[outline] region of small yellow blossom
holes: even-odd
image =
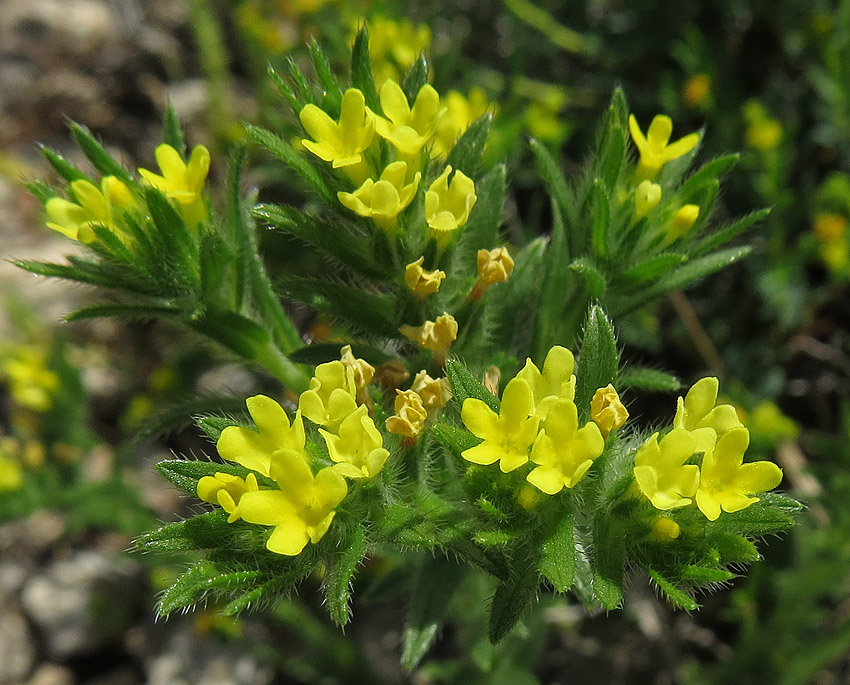
[[[134,205],[135,201],[129,188],[121,181],[112,175],[101,178],[101,188],[97,187],[89,181],[80,179],[70,183],[70,192],[75,201],[71,201],[58,197],[50,198],[45,205],[45,210],[50,220],[45,224],[50,228],[59,232],[72,239],[88,244],[95,240],[93,226],[102,226],[120,235],[115,223],[115,210],[128,210]]]
[[[44,444],[35,440],[27,440],[22,447],[20,458],[22,463],[27,467],[32,468],[38,468],[44,465],[47,454]]]
[[[60,383],[59,377],[47,367],[48,349],[35,345],[22,345],[11,349],[0,356],[0,377],[7,380],[11,397],[16,405],[41,413],[48,411],[52,404],[52,396],[58,390]]]
[[[262,525],[275,526],[266,544],[267,549],[275,553],[291,556],[299,554],[309,542],[317,543],[327,531],[335,515],[335,508],[346,496],[348,489],[343,477],[331,467],[323,468],[314,476],[308,462],[300,455],[285,448],[274,454],[270,474],[280,489],[251,490],[242,494],[235,513],[247,522]]]
[[[246,406],[257,429],[233,426],[226,427],[222,432],[217,443],[217,449],[222,458],[235,462],[265,476],[270,476],[270,467],[274,453],[284,448],[298,454],[303,454],[305,443],[305,433],[300,410],[291,424],[283,407],[274,400],[264,395],[257,395],[246,400]]]
[[[534,442],[530,459],[538,466],[527,475],[527,480],[544,493],[552,495],[558,493],[564,488],[574,488],[590,467],[593,461],[601,455],[604,449],[604,440],[597,425],[591,421],[579,428],[576,404],[570,399],[558,399],[549,408],[544,424],[544,430],[539,433]]]
[[[718,518],[722,510],[730,513],[742,510],[759,500],[754,494],[768,491],[779,485],[783,477],[782,470],[775,464],[766,460],[743,464],[743,456],[749,444],[749,433],[746,428],[740,426],[731,429],[718,438],[715,448],[704,454],[702,463],[699,487],[696,493],[697,506],[708,519],[713,521]]]
[[[446,406],[452,395],[447,378],[435,379],[429,376],[426,370],[421,370],[416,375],[410,388],[419,395],[425,408],[431,417],[440,409]]]
[[[461,414],[462,421],[475,436],[483,439],[483,443],[462,452],[462,457],[469,461],[477,464],[488,465],[499,461],[501,470],[506,473],[514,470],[527,462],[529,450],[537,435],[539,423],[538,417],[531,415],[534,409],[532,392],[527,382],[520,378],[514,378],[507,385],[503,394],[500,410],[498,415],[481,400],[474,398],[469,398],[464,401]]]
[[[752,432],[758,435],[767,437],[778,443],[784,440],[795,440],[799,434],[799,428],[793,420],[782,413],[778,406],[772,402],[765,400],[757,405],[750,413],[747,423]]]
[[[850,265],[850,246],[846,241],[838,240],[839,241],[824,242],[819,247],[819,255],[828,268],[835,272],[841,272],[846,270]]]
[[[541,498],[540,491],[534,487],[527,485],[523,485],[519,490],[517,494],[517,501],[522,508],[527,511],[534,511],[537,507]]]
[[[848,223],[847,218],[841,214],[829,212],[818,213],[815,219],[813,226],[813,230],[815,234],[821,241],[828,242],[839,240],[844,236]]]
[[[415,440],[421,433],[428,415],[421,397],[413,389],[404,391],[396,390],[397,394],[394,405],[394,415],[386,419],[386,427],[389,432],[407,437]]]
[[[210,153],[204,145],[198,145],[193,148],[188,164],[183,159],[179,152],[168,144],[161,144],[155,149],[154,154],[162,175],[158,175],[144,168],[139,168],[139,174],[152,186],[176,202],[182,216],[186,222],[193,225],[207,220],[207,213],[203,196],[204,184],[210,168]]]
[[[692,107],[697,107],[703,104],[710,93],[711,85],[711,79],[709,75],[705,73],[697,73],[688,78],[683,85],[681,95],[683,103],[687,106]]]
[[[609,384],[604,388],[598,388],[591,401],[591,417],[600,430],[603,438],[607,438],[610,432],[619,428],[625,424],[629,416],[628,411],[622,403],[616,390],[613,385]]]
[[[424,348],[432,351],[439,356],[444,356],[457,336],[458,330],[458,324],[452,315],[444,312],[441,316],[437,317],[436,321],[427,321],[420,326],[415,327],[407,325],[400,326],[399,331],[406,337]]]
[[[663,542],[670,542],[679,537],[681,530],[679,525],[671,518],[662,516],[657,519],[653,525],[651,536],[656,539]]]
[[[662,196],[662,189],[660,185],[656,184],[645,178],[638,186],[635,193],[635,214],[637,219],[640,219],[647,215],[660,201]]]
[[[469,295],[469,299],[474,301],[479,299],[490,286],[494,284],[506,282],[512,273],[514,266],[514,262],[506,247],[499,247],[492,250],[480,249],[477,254],[478,279]]]
[[[700,206],[693,204],[686,204],[676,211],[667,227],[666,241],[671,242],[682,237],[689,232],[696,222],[700,212]]]
[[[678,397],[677,408],[673,423],[675,428],[687,430],[693,434],[697,441],[696,451],[705,452],[712,448],[717,438],[732,429],[742,425],[734,407],[728,403],[715,406],[719,387],[717,378],[707,377],[700,380],[692,386],[684,398]]]
[[[18,446],[16,441],[11,438],[0,438],[0,492],[17,490],[21,488],[23,484],[23,473],[20,462],[15,456]]]
[[[635,456],[634,475],[639,489],[651,502],[656,509],[665,510],[681,507],[690,504],[699,484],[700,473],[698,466],[684,463],[697,451],[697,441],[693,434],[679,427],[669,432],[659,443],[657,431],[640,447]]]
[[[658,115],[653,118],[645,137],[640,129],[633,114],[629,116],[629,128],[634,142],[640,154],[640,159],[636,172],[637,178],[641,180],[650,180],[654,178],[665,163],[685,155],[695,148],[699,141],[699,134],[694,132],[672,143],[668,143],[672,132],[672,120],[667,115]]]
[[[752,99],[745,103],[742,109],[744,117],[748,122],[745,138],[747,146],[762,152],[768,152],[775,149],[781,142],[783,130],[779,121],[772,117],[760,101]]]
[[[346,417],[353,413],[357,408],[356,398],[357,394],[354,369],[345,365],[340,361],[333,361],[316,366],[315,376],[311,379],[308,390],[302,393],[299,399],[299,411],[312,422],[334,431]]]
[[[458,139],[468,128],[472,123],[485,114],[489,106],[484,90],[477,86],[470,89],[468,97],[455,90],[448,91],[442,101],[446,111],[438,125],[432,152],[435,157],[445,157],[454,146]]]
[[[367,403],[367,394],[366,390],[375,373],[375,368],[363,359],[354,357],[351,346],[346,344],[341,350],[341,362],[346,369],[346,374],[348,374],[348,369],[352,369],[355,390],[356,400],[358,404],[362,404]]]
[[[431,42],[431,31],[426,24],[414,24],[409,20],[396,21],[379,16],[373,16],[369,22],[370,33],[369,40],[369,50],[377,86],[381,87],[387,79],[397,78],[413,65],[419,55],[429,47]]]
[[[422,175],[417,170],[411,182],[406,184],[407,162],[398,161],[388,165],[383,171],[378,182],[368,177],[358,189],[351,193],[341,191],[337,193],[340,203],[360,216],[370,218],[379,226],[387,230],[394,229],[397,215],[408,206],[415,196]]]
[[[233,522],[239,518],[237,506],[241,498],[246,492],[259,490],[255,473],[250,473],[244,478],[221,472],[216,472],[214,476],[205,476],[199,480],[197,487],[197,493],[200,499],[210,503],[217,504],[229,515],[228,522]]]
[[[527,382],[532,391],[535,413],[541,420],[545,419],[549,406],[558,399],[573,400],[575,394],[574,357],[569,350],[561,346],[553,346],[549,351],[544,362],[542,373],[529,357],[524,367],[517,375],[516,378],[521,378]]]
[[[327,113],[315,105],[309,104],[302,109],[299,115],[303,128],[316,140],[303,139],[302,144],[311,152],[326,162],[332,162],[334,168],[348,167],[359,163],[363,160],[362,154],[370,145],[374,136],[375,126],[375,117],[365,105],[365,99],[360,89],[350,88],[343,95],[339,122],[334,122]]]
[[[360,406],[356,411],[349,415],[341,422],[337,435],[323,429],[318,429],[326,442],[330,458],[335,464],[332,468],[343,476],[357,479],[374,477],[382,468],[390,452],[383,447],[382,437],[368,413],[367,406]]]
[[[403,91],[395,80],[387,80],[380,89],[381,106],[386,118],[381,117],[377,118],[376,127],[379,134],[395,146],[398,151],[412,159],[418,155],[427,142],[432,138],[444,110],[440,106],[440,100],[437,91],[429,84],[425,84],[419,91],[411,108]]]
[[[425,194],[425,214],[428,225],[439,242],[445,243],[456,229],[466,224],[471,211],[477,200],[474,182],[459,170],[456,170],[450,184],[448,179],[453,167],[447,166],[442,173],[432,184]]]
[[[423,298],[438,291],[442,281],[446,277],[446,273],[441,270],[435,270],[431,271],[421,268],[424,261],[424,255],[414,262],[406,265],[404,279],[407,286],[416,296]]]

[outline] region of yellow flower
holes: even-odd
[[[121,181],[113,176],[102,177],[100,189],[87,180],[77,180],[70,183],[70,191],[75,201],[71,201],[58,197],[50,198],[44,206],[49,219],[46,225],[70,238],[87,244],[95,241],[94,226],[102,226],[121,235],[114,222],[114,210],[128,210],[135,202],[129,188]]]
[[[488,288],[493,284],[506,282],[514,269],[514,262],[506,248],[500,247],[492,250],[480,249],[477,254],[478,279],[469,294],[469,299],[475,301],[481,298]]]
[[[813,230],[820,241],[829,242],[840,240],[843,236],[847,227],[848,222],[846,217],[840,214],[828,212],[818,213],[815,219],[813,226]]]
[[[387,165],[377,182],[369,177],[358,189],[351,193],[341,191],[337,193],[340,202],[347,208],[361,216],[370,218],[379,226],[388,230],[395,226],[397,215],[409,205],[416,193],[422,174],[417,171],[410,183],[405,184],[407,169],[407,163],[402,160]]]
[[[4,438],[0,440],[0,492],[17,490],[21,488],[23,484],[23,472],[19,461],[14,454],[18,447],[17,443],[12,439]]]
[[[477,86],[470,89],[468,98],[456,90],[451,90],[447,92],[443,100],[445,112],[437,127],[432,153],[436,157],[443,157],[447,155],[461,135],[467,130],[469,126],[486,112],[489,106],[484,90]]]
[[[52,404],[52,395],[58,390],[60,383],[59,377],[46,367],[48,351],[42,347],[22,345],[11,349],[0,358],[0,377],[4,377],[8,380],[10,394],[16,405],[41,413],[48,411]]]
[[[427,223],[440,242],[446,242],[453,231],[462,226],[467,222],[471,211],[477,200],[474,182],[459,170],[455,172],[450,184],[448,179],[453,167],[447,166],[442,173],[432,184],[425,194],[425,214]]]
[[[573,400],[575,394],[574,357],[569,350],[561,346],[553,346],[549,351],[544,362],[542,373],[529,357],[524,367],[515,377],[525,380],[531,389],[535,408],[534,412],[541,420],[545,420],[549,407],[558,399]]]
[[[162,175],[158,175],[146,169],[139,168],[140,175],[152,186],[176,202],[182,216],[186,222],[193,225],[207,220],[207,214],[203,196],[204,184],[210,168],[210,153],[204,145],[198,145],[193,148],[187,165],[178,151],[169,145],[161,144],[155,150],[155,157]]]
[[[441,270],[437,270],[429,271],[422,268],[424,260],[424,255],[416,261],[406,265],[404,279],[407,286],[415,295],[421,298],[437,292],[441,284],[442,280],[446,277],[446,273]]]
[[[686,204],[676,211],[667,227],[666,241],[669,243],[685,235],[694,225],[700,213],[700,206],[692,204]]]
[[[704,103],[710,93],[711,83],[711,79],[709,75],[704,73],[697,73],[688,78],[683,85],[681,94],[683,103],[688,106],[693,107],[697,107]]]
[[[457,336],[458,324],[452,315],[444,312],[436,321],[427,321],[420,326],[415,327],[407,325],[400,326],[399,330],[403,335],[423,348],[431,350],[438,356],[444,356]]]
[[[633,472],[639,489],[651,502],[656,509],[666,510],[681,507],[690,504],[699,484],[700,473],[698,466],[684,463],[697,451],[697,441],[693,434],[678,427],[668,433],[659,443],[657,431],[640,447],[635,456],[635,465]]]
[[[613,385],[609,384],[604,388],[598,389],[591,400],[591,417],[600,430],[605,439],[611,431],[619,428],[625,424],[629,416],[628,411],[622,403]]]
[[[655,115],[645,137],[640,129],[634,116],[630,114],[629,121],[629,128],[634,142],[640,154],[640,159],[636,172],[637,179],[644,180],[654,178],[665,163],[685,155],[695,148],[699,141],[699,134],[695,133],[690,134],[672,143],[668,143],[672,132],[672,120],[666,115]]]
[[[757,405],[751,412],[747,422],[753,433],[770,438],[777,443],[783,440],[795,440],[799,434],[799,428],[793,420],[782,413],[778,406],[772,402],[765,400]]]
[[[356,397],[357,393],[354,368],[345,366],[341,361],[332,361],[317,366],[314,377],[310,381],[309,389],[301,394],[299,401],[299,411],[313,423],[335,430],[343,420],[357,409]]]
[[[433,416],[439,409],[445,406],[452,397],[448,381],[446,378],[435,379],[429,376],[425,370],[421,370],[415,375],[411,388],[415,392],[419,395],[425,408],[429,415]]]
[[[332,162],[334,168],[350,166],[361,162],[363,153],[371,144],[375,129],[375,117],[365,105],[365,99],[360,89],[350,88],[343,94],[339,123],[335,122],[322,109],[310,103],[302,109],[299,116],[305,131],[316,140],[303,139],[302,143],[311,152],[325,161]]]
[[[344,499],[348,490],[344,478],[331,467],[323,468],[314,476],[306,460],[300,454],[284,449],[275,453],[271,468],[271,476],[280,488],[244,492],[240,499],[235,513],[248,523],[275,526],[266,544],[267,549],[275,553],[291,556],[299,554],[309,542],[316,543],[325,535],[335,515],[335,507]]]
[[[427,84],[421,87],[411,108],[403,91],[395,80],[387,80],[380,89],[381,106],[386,118],[377,117],[376,127],[379,134],[394,145],[403,154],[412,158],[417,155],[434,134],[443,111],[440,107],[439,95],[431,85]]]
[[[700,380],[691,387],[685,398],[678,397],[677,408],[673,423],[675,428],[687,430],[693,434],[697,441],[696,451],[706,452],[712,448],[717,438],[732,429],[742,425],[735,409],[732,405],[726,404],[715,406],[719,387],[717,378],[707,377]]]
[[[757,100],[751,98],[742,108],[744,117],[748,122],[748,127],[745,134],[746,144],[750,147],[763,152],[768,152],[774,149],[780,144],[783,132],[780,122],[770,116],[763,104]]]
[[[231,523],[239,518],[237,506],[241,498],[246,492],[259,490],[255,473],[249,473],[245,479],[231,474],[216,472],[214,476],[205,476],[199,480],[197,487],[197,493],[200,499],[210,503],[217,504],[230,515],[228,519]]]
[[[534,408],[531,388],[526,381],[520,378],[514,378],[507,385],[503,394],[500,410],[498,415],[481,400],[474,398],[469,398],[464,401],[461,414],[462,421],[473,434],[484,441],[480,444],[462,452],[462,457],[469,461],[477,464],[488,465],[499,461],[501,470],[506,473],[514,470],[527,462],[529,449],[534,441],[537,434],[539,423],[538,417],[530,415]]]
[[[840,241],[825,242],[820,245],[819,252],[821,258],[828,268],[836,272],[844,271],[850,264],[850,245],[845,241]]]
[[[375,16],[370,19],[369,51],[375,74],[376,83],[379,87],[389,78],[396,78],[414,64],[416,58],[429,47],[431,42],[431,32],[427,25],[413,23],[406,19],[398,22],[379,16]]]
[[[637,219],[640,219],[647,215],[659,202],[662,196],[662,190],[660,185],[653,183],[645,178],[638,186],[635,193],[635,214]]]
[[[679,537],[681,530],[679,525],[671,518],[662,516],[657,519],[653,525],[651,536],[656,539],[663,542],[669,542]]]
[[[413,389],[405,391],[396,390],[397,394],[394,405],[394,415],[386,419],[386,427],[389,432],[413,439],[417,439],[422,430],[428,416],[421,397]]]
[[[367,407],[362,405],[341,422],[337,435],[323,429],[318,429],[326,442],[330,458],[336,464],[332,468],[342,475],[357,479],[374,477],[382,468],[390,452],[383,447],[382,437],[368,413]]]
[[[576,404],[570,399],[558,399],[550,407],[544,423],[544,428],[535,439],[531,454],[531,460],[538,466],[527,475],[527,480],[544,493],[552,495],[561,491],[564,487],[573,488],[582,478],[592,464],[593,460],[600,456],[604,449],[604,440],[596,424],[589,422],[579,429]]]
[[[243,427],[231,426],[224,429],[217,443],[218,452],[224,459],[235,462],[265,476],[270,476],[270,467],[274,453],[281,449],[286,449],[298,454],[304,454],[305,434],[301,412],[297,412],[291,425],[284,408],[274,400],[264,395],[257,395],[246,400],[246,406],[258,430]]]
[[[782,471],[776,464],[766,461],[760,461],[743,464],[743,456],[749,444],[749,433],[746,428],[739,426],[728,431],[719,438],[714,449],[705,453],[702,463],[699,487],[696,493],[697,506],[708,519],[713,521],[718,518],[722,510],[730,513],[742,510],[760,500],[752,494],[768,491],[778,486],[782,479]]]
[[[341,350],[341,362],[346,369],[346,375],[350,368],[353,372],[353,379],[354,383],[356,400],[358,404],[364,404],[367,400],[367,395],[366,388],[371,381],[375,373],[375,368],[363,359],[354,357],[351,346],[346,344]]]

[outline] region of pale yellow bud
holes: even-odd
[[[409,378],[409,372],[403,361],[399,359],[393,359],[380,365],[377,369],[373,381],[383,388],[389,390],[396,389]]]
[[[699,205],[690,204],[686,204],[679,209],[674,215],[667,229],[667,240],[671,242],[683,236],[690,231],[699,217],[700,209]]]
[[[641,219],[645,216],[657,205],[661,198],[662,194],[661,186],[648,180],[643,180],[638,186],[635,193],[635,214],[637,219]]]
[[[660,541],[669,542],[679,537],[681,531],[680,526],[671,518],[665,517],[661,517],[653,524],[652,536]]]
[[[629,414],[619,397],[613,385],[609,384],[604,388],[598,389],[591,400],[591,416],[602,434],[606,438],[611,431],[619,428],[626,423]]]
[[[423,325],[415,327],[407,325],[400,326],[399,330],[404,336],[426,349],[433,351],[439,357],[443,357],[457,336],[458,324],[451,314],[445,313],[433,321],[426,321]]]
[[[356,396],[358,404],[366,403],[366,388],[372,379],[375,373],[375,368],[363,359],[354,357],[351,346],[346,344],[341,350],[341,362],[346,369],[352,369],[354,381]]]
[[[480,249],[477,254],[477,265],[479,278],[469,296],[473,300],[479,299],[489,286],[494,284],[506,282],[512,273],[514,266],[514,262],[506,248],[500,247],[492,250]]]
[[[395,414],[386,420],[386,427],[389,432],[401,435],[415,440],[421,432],[427,418],[427,413],[420,396],[413,390],[402,391],[398,390],[394,405]]]
[[[429,376],[425,370],[421,370],[415,375],[411,388],[415,392],[419,395],[425,408],[429,414],[433,414],[439,409],[445,406],[452,397],[448,382],[446,378],[435,379]]]
[[[446,273],[441,270],[437,270],[429,271],[422,268],[424,257],[421,257],[417,260],[407,265],[405,269],[405,282],[407,286],[413,293],[419,297],[423,297],[437,292],[441,284],[441,281],[446,277]]]

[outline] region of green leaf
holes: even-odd
[[[216,510],[181,521],[167,524],[138,536],[133,542],[134,549],[144,552],[153,552],[162,553],[222,549],[247,551],[260,550],[265,546],[265,529],[239,521],[228,524],[229,515],[221,509]]]
[[[769,215],[771,210],[768,207],[751,213],[721,227],[703,238],[693,246],[690,250],[695,257],[711,251],[733,239],[757,223],[763,220]]]
[[[609,512],[601,511],[594,517],[593,534],[593,593],[602,606],[607,610],[612,610],[621,606],[623,601],[622,589],[624,581],[625,567],[626,560],[624,531],[612,524]]]
[[[280,289],[291,298],[304,303],[319,311],[326,312],[335,317],[344,320],[373,335],[398,336],[398,326],[395,320],[395,298],[386,295],[366,292],[356,287],[341,282],[302,278],[288,278],[280,280]]]
[[[581,417],[587,418],[591,400],[596,390],[614,382],[617,375],[619,358],[612,324],[600,306],[591,305],[586,322],[576,370],[576,403]]]
[[[699,608],[699,604],[688,594],[677,587],[670,581],[665,578],[657,571],[651,568],[647,568],[647,573],[657,586],[672,604],[677,607],[689,611],[693,611]]]
[[[724,569],[707,567],[694,565],[684,565],[679,568],[679,572],[683,581],[699,586],[727,582],[735,577],[736,575]]]
[[[369,53],[369,36],[367,26],[363,24],[356,35],[352,50],[351,73],[352,85],[363,92],[367,106],[376,114],[383,115],[374,80],[371,61]]]
[[[329,63],[320,45],[312,35],[309,45],[311,59],[316,73],[323,90],[325,99],[324,104],[327,109],[335,113],[340,111],[342,96],[343,94],[338,81],[333,74]]]
[[[197,494],[197,485],[199,480],[206,476],[213,476],[218,472],[244,477],[249,471],[243,467],[238,465],[190,459],[173,459],[159,462],[155,467],[164,478],[180,489],[191,494]]]
[[[535,599],[540,583],[537,560],[531,551],[522,546],[518,551],[519,558],[512,559],[510,578],[501,581],[497,587],[492,601],[488,636],[491,644],[495,644],[502,640],[518,622],[529,605]]]
[[[316,104],[315,94],[311,83],[306,77],[298,64],[292,56],[286,56],[286,64],[290,80],[294,85],[296,92],[297,99],[302,107],[307,104]]]
[[[213,339],[246,359],[254,360],[259,350],[263,350],[271,345],[271,338],[269,334],[263,327],[251,320],[234,312],[211,312],[189,323],[191,328]]]
[[[493,117],[491,113],[485,113],[469,126],[449,153],[446,164],[456,170],[460,170],[469,177],[473,178],[477,176],[480,170],[481,160],[490,131]]]
[[[603,128],[599,149],[595,162],[597,175],[609,192],[613,191],[625,165],[627,141],[626,128],[626,121],[621,116],[612,99],[612,103],[609,108]]]
[[[224,429],[231,426],[238,426],[242,424],[227,417],[213,416],[203,416],[195,420],[196,424],[213,443],[217,443],[219,438]],[[239,409],[244,409],[244,402],[241,402]]]
[[[424,54],[420,54],[416,60],[406,73],[402,84],[402,88],[409,102],[413,103],[421,88],[428,83],[429,67],[428,62]]]
[[[716,550],[720,563],[724,565],[738,563],[752,563],[759,560],[761,556],[755,544],[744,537],[740,535],[732,533],[715,533],[710,535],[709,540]]]
[[[118,274],[111,273],[99,264],[76,258],[69,257],[70,265],[63,265],[23,260],[13,260],[13,264],[29,272],[48,277],[55,277],[99,286],[112,289],[121,289],[140,294],[149,295],[154,293],[147,283],[137,277],[133,279],[133,274],[124,274],[125,279],[117,278]]]
[[[269,66],[267,72],[278,90],[287,102],[297,117],[305,103],[300,102],[293,89],[277,72],[273,67]]]
[[[39,148],[42,154],[48,162],[59,175],[69,182],[77,180],[87,180],[91,182],[90,178],[78,168],[66,160],[60,154],[45,146],[39,144]]]
[[[114,160],[106,150],[94,137],[87,128],[76,123],[72,122],[69,127],[73,138],[83,153],[96,169],[104,176],[114,176],[126,183],[132,184],[133,180],[124,168]]]
[[[796,522],[794,516],[802,507],[799,503],[789,498],[770,493],[766,493],[760,496],[760,501],[740,511],[732,513],[722,512],[717,520],[709,524],[713,531],[738,534],[750,537],[760,537],[785,531],[794,526]]]
[[[551,204],[553,219],[552,234],[544,256],[544,273],[535,325],[535,340],[538,345],[548,349],[557,337],[556,331],[561,322],[564,306],[563,295],[569,291],[572,275],[571,265],[566,258],[568,252],[566,229],[561,211],[557,202],[553,198]]]
[[[245,407],[244,399],[229,396],[198,396],[167,404],[157,408],[153,415],[146,419],[131,437],[136,442],[155,438],[163,434],[180,428],[192,423],[194,417],[205,414],[235,412],[243,411]],[[229,425],[234,422],[225,419]],[[213,419],[220,417],[207,417]]]
[[[622,273],[621,279],[635,283],[642,283],[660,278],[687,261],[687,257],[685,255],[673,253],[664,253],[644,259],[635,264]]]
[[[186,151],[185,142],[181,125],[175,109],[170,102],[164,109],[163,118],[162,142],[172,147],[184,158]]]
[[[166,616],[175,610],[193,605],[206,597],[208,593],[217,588],[231,589],[235,586],[248,584],[257,579],[261,574],[259,570],[243,570],[235,571],[211,561],[206,560],[197,562],[178,578],[176,582],[163,593],[157,605],[157,612],[159,616]]]
[[[467,398],[474,398],[483,401],[489,408],[498,413],[500,405],[499,399],[488,390],[472,375],[464,364],[458,359],[451,358],[446,361],[446,372],[455,401],[461,406]]]
[[[605,276],[597,267],[592,260],[586,257],[581,257],[569,264],[569,269],[574,272],[580,274],[584,279],[588,292],[591,297],[598,299],[603,295],[607,289],[607,281]]]
[[[569,260],[575,249],[570,238],[570,228],[573,224],[574,208],[574,197],[560,168],[544,144],[532,139],[529,144],[535,156],[538,170],[553,200],[557,204],[567,230],[564,243],[563,252],[559,257],[565,260]]]
[[[143,194],[158,237],[162,244],[164,251],[162,255],[167,262],[172,275],[182,286],[192,289],[200,282],[199,257],[198,246],[192,231],[183,220],[166,196],[158,190],[150,188]]]
[[[718,157],[708,162],[702,166],[686,179],[677,191],[677,195],[685,202],[691,202],[693,197],[698,193],[703,185],[708,184],[714,184],[720,178],[730,171],[740,161],[740,155],[736,153]]]
[[[364,558],[366,550],[366,541],[364,528],[360,525],[354,525],[341,536],[337,554],[329,564],[323,585],[326,606],[332,620],[339,626],[343,626],[347,624],[350,618],[351,612],[349,603],[352,589],[352,580],[357,568]]]
[[[447,614],[450,601],[456,589],[466,574],[466,569],[462,566],[439,556],[423,558],[411,585],[411,593],[406,624],[404,631],[401,664],[410,671],[416,667],[432,644]]]
[[[182,311],[175,307],[142,305],[100,304],[82,308],[68,314],[64,317],[66,321],[71,322],[90,319],[113,317],[126,317],[141,320],[153,320],[163,317],[179,315]]]
[[[564,511],[549,536],[545,539],[541,548],[540,572],[552,585],[557,593],[565,593],[569,591],[575,577],[576,559],[574,521],[572,511]]]
[[[589,200],[591,216],[591,246],[594,254],[603,259],[608,256],[608,234],[610,222],[610,201],[601,181],[595,178],[589,192]]]
[[[656,392],[677,392],[682,386],[681,381],[674,376],[658,370],[645,367],[630,365],[623,369],[618,376],[617,387],[631,388]]]
[[[458,427],[443,423],[436,423],[431,430],[432,434],[440,443],[459,456],[462,452],[475,446],[481,443],[481,439],[476,437],[468,431]]]
[[[337,201],[336,196],[325,183],[317,171],[284,139],[261,127],[245,124],[245,129],[249,137],[256,143],[265,148],[284,163],[313,189],[315,193],[328,204],[335,206]]]

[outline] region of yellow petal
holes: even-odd
[[[309,540],[306,523],[299,518],[292,517],[283,521],[275,527],[266,544],[267,549],[275,553],[290,556],[297,556],[304,548]]]

